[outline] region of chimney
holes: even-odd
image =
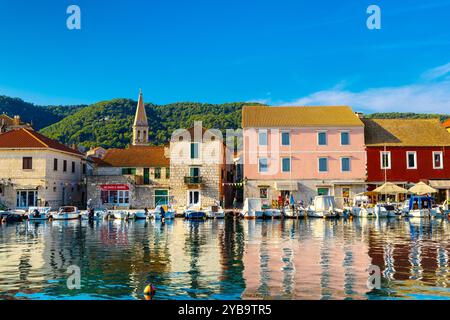
[[[20,125],[21,119],[20,121],[20,117],[19,115],[15,115],[13,120],[13,124],[17,126]]]

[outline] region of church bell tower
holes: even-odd
[[[143,99],[142,90],[140,90],[138,102],[134,121],[133,126],[133,131],[132,146],[144,146],[148,145],[148,130],[149,128]]]

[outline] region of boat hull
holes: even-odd
[[[198,211],[187,211],[189,212],[185,212],[185,218],[189,220],[201,220],[206,218],[206,214],[204,212]]]
[[[55,220],[75,220],[80,218],[80,215],[77,213],[58,213],[54,215],[52,215],[52,219]]]
[[[244,212],[242,213],[242,217],[245,219],[251,220],[255,219],[259,219],[263,218],[264,212],[262,211],[247,211],[249,212]]]

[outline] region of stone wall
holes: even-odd
[[[18,190],[32,190],[37,189],[38,193],[37,197],[39,206],[47,204],[55,209],[63,205],[72,205],[83,206],[84,198],[86,192],[83,180],[82,165],[85,161],[79,157],[67,153],[44,149],[40,150],[0,150],[0,202],[11,208],[16,208],[16,198]],[[32,157],[32,169],[23,169],[23,157]],[[54,171],[53,164],[54,159],[58,159],[58,170]],[[63,172],[63,161],[67,160],[67,170]],[[75,165],[75,172],[72,172],[72,161]]]
[[[104,207],[108,209],[113,209],[115,206],[108,204],[103,204],[101,200],[101,190],[100,186],[106,184],[127,184],[129,187],[130,196],[129,205],[124,206],[120,206],[120,208],[132,209],[155,208],[155,203],[154,194],[156,189],[169,189],[167,182],[168,180],[164,179],[160,182],[150,181],[151,185],[139,185],[133,182],[133,177],[126,175],[105,175],[101,176],[91,176],[87,178],[87,198],[92,200],[92,206],[97,207]]]

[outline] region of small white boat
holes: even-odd
[[[133,219],[134,217],[134,213],[126,210],[110,210],[108,213],[110,214],[108,215],[114,219],[122,220],[126,220]]]
[[[283,210],[283,214],[285,218],[304,218],[306,210],[302,207],[295,207],[295,210],[292,209],[292,206],[285,206]]]
[[[161,207],[163,207],[165,212],[164,217],[166,220],[169,219],[173,219],[175,218],[175,214],[176,212],[170,207],[172,206],[162,205],[157,205],[155,209],[150,212],[150,217],[156,220],[160,220],[161,218]]]
[[[216,206],[212,206],[208,207],[205,211],[207,218],[212,219],[221,219],[225,218],[225,212],[220,205],[214,205]]]
[[[94,213],[92,218],[90,219],[97,221],[106,219],[108,215],[108,213],[106,209],[94,209]],[[81,214],[81,219],[84,220],[89,220],[89,211],[87,210],[88,211],[83,211]]]
[[[450,203],[447,199],[443,204],[438,206],[435,210],[436,212],[435,217],[448,217],[450,214]]]
[[[52,214],[52,219],[57,220],[70,220],[79,219],[80,217],[80,212],[79,212],[77,207],[73,206],[62,206],[56,213]]]
[[[258,198],[246,198],[244,202],[243,211],[242,209],[241,215],[243,218],[248,219],[256,219],[263,218],[264,213],[262,209],[262,199]]]
[[[386,217],[390,218],[395,217],[401,217],[401,211],[397,210],[394,205],[382,203],[377,203],[374,209],[376,217],[381,218]]]
[[[28,219],[31,221],[43,221],[48,220],[51,216],[51,212],[50,214],[51,208],[49,207],[29,207],[28,212]]]
[[[263,212],[263,217],[266,218],[281,218],[282,214],[282,211],[278,209],[265,209]]]
[[[309,206],[307,210],[307,214],[309,217],[322,218],[339,218],[339,212],[336,208],[336,204],[335,201],[334,196],[316,196],[313,201],[313,204]]]
[[[140,210],[127,210],[128,214],[132,217],[137,220],[144,220],[150,218],[151,218],[151,216],[150,211]]]

